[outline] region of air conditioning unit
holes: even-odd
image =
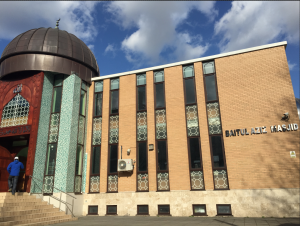
[[[133,169],[133,160],[131,159],[119,159],[118,162],[118,171],[132,171]]]

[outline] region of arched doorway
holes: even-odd
[[[29,146],[29,142],[30,136],[28,135],[23,135],[21,136],[14,136],[4,137],[0,138],[0,166],[1,172],[0,176],[1,180],[0,188],[0,192],[7,192],[8,190],[8,181],[9,173],[8,175],[7,169],[8,165],[13,161],[14,161],[14,157],[18,156],[19,157],[19,161],[23,163],[24,167],[24,169],[21,169],[19,175],[18,182],[16,190],[22,192],[26,190],[26,188],[29,178],[26,174],[25,170],[26,170],[27,160],[28,150]]]
[[[13,160],[13,158],[8,150],[2,146],[0,146],[0,192],[7,192],[8,188],[8,180],[9,174],[7,171],[7,167]]]

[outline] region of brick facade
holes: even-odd
[[[270,133],[270,125],[278,125],[293,123],[299,123],[284,46],[271,48],[215,59],[215,64],[226,159],[230,189],[285,188],[299,188],[299,131]],[[165,77],[165,90],[168,142],[168,157],[170,181],[170,190],[190,190],[190,181],[185,109],[182,65],[164,69]],[[120,76],[119,129],[119,159],[120,157],[120,146],[123,146],[123,159],[130,158],[136,161],[136,74]],[[201,61],[194,64],[197,101],[205,190],[213,190],[214,188],[206,109],[202,65]],[[100,180],[100,192],[107,192],[107,182],[109,106],[110,79],[104,79],[103,104],[103,113]],[[153,71],[148,71],[146,76],[148,144],[155,144],[155,120]],[[136,164],[133,173],[119,173],[118,192],[136,191]],[[149,191],[157,191],[156,180],[156,146],[154,151],[148,151]],[[266,126],[267,133],[244,136],[226,137],[225,130],[247,128],[248,132],[254,127]],[[281,121],[281,117],[284,112],[290,112],[290,118],[288,122]],[[89,120],[88,139],[91,139],[91,120]],[[295,150],[297,158],[291,158],[289,152]],[[131,153],[127,157],[127,149],[131,149]],[[94,96],[90,93],[90,100]],[[90,101],[89,108],[93,107]],[[88,111],[92,114],[92,110]]]

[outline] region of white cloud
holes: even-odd
[[[93,53],[94,51],[94,45],[88,45],[88,47]]]
[[[292,71],[295,67],[297,64],[294,64],[289,61],[288,62],[289,70]]]
[[[172,59],[177,60],[184,60],[199,57],[207,50],[208,46],[201,43],[201,36],[192,36],[186,32],[182,33],[177,32],[176,29],[180,23],[187,19],[189,12],[193,9],[198,10],[206,15],[212,21],[218,13],[214,8],[214,2],[162,2],[164,1],[154,2],[146,1],[142,2],[136,1],[129,2],[115,1],[117,2],[112,2],[107,5],[107,11],[113,14],[115,22],[120,25],[123,29],[129,29],[136,28],[138,29],[122,41],[122,48],[126,55],[127,60],[136,64],[140,62],[156,63],[161,59],[160,55],[164,50],[169,49],[173,51]]]
[[[106,54],[110,52],[115,56],[116,47],[112,44],[108,44],[108,45],[105,50],[104,53]]]
[[[285,40],[291,43],[299,44],[299,1],[268,1],[258,2],[254,1],[248,2],[238,1],[234,1],[231,8],[219,21],[215,23],[215,34],[221,36],[222,38],[219,46],[222,52],[224,52],[261,45],[273,42],[281,41]]]
[[[93,23],[93,13],[97,2],[78,2],[74,1],[62,2],[58,1],[46,2],[9,1],[5,2],[1,1],[0,4],[0,39],[12,39],[21,33],[34,28],[45,27],[55,27],[56,23],[56,20],[60,18],[59,28],[67,31],[75,35],[79,38],[86,42],[91,41],[96,37],[97,31]]]

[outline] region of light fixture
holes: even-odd
[[[127,151],[127,155],[130,155],[131,149],[128,149]]]
[[[150,152],[152,150],[154,150],[154,145],[153,144],[149,144],[149,148]]]

